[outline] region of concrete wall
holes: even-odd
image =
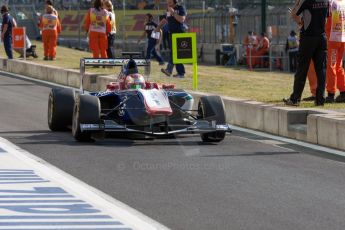
[[[306,141],[311,143],[338,149],[345,150],[345,114],[333,111],[318,109],[312,109],[285,107],[279,107],[269,104],[229,97],[223,97],[224,102],[227,115],[227,121],[231,124],[251,129],[299,140]],[[54,67],[35,64],[35,63],[16,60],[8,60],[0,58],[0,69],[11,73],[20,74],[30,77],[73,87],[79,87],[80,77],[79,72],[74,70],[66,70]],[[86,74],[86,78],[84,82],[84,86],[87,90],[96,91],[105,89],[107,83],[114,80],[113,77],[102,76],[90,74]],[[202,95],[203,96],[208,94],[196,92],[189,92],[194,96],[196,103]]]

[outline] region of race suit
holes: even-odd
[[[327,63],[327,89],[328,95],[335,95],[337,87],[340,92],[345,92],[345,77],[343,65],[343,57],[345,49],[345,0],[333,0],[331,4],[331,12],[328,18],[326,26],[326,30],[328,42]]]
[[[261,67],[263,67],[263,58],[264,56],[268,56],[269,52],[269,48],[270,42],[268,38],[267,37],[263,37],[261,38],[260,38],[258,46],[255,50],[254,54],[251,54],[254,56],[253,60],[254,60],[252,64],[255,68],[256,65],[258,65]]]
[[[45,58],[55,59],[56,55],[56,51],[58,35],[61,31],[61,25],[59,21],[58,16],[54,14],[44,14],[42,17],[40,27],[42,31],[42,39],[44,46],[44,54]]]
[[[98,9],[92,8],[91,8],[87,14],[85,22],[85,28],[87,32],[88,30],[89,36],[89,46],[93,54],[93,58],[107,58],[107,49],[108,47],[107,34],[109,34],[111,30],[111,24],[110,19],[108,15],[108,12],[104,9],[96,10]]]

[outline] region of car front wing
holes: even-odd
[[[222,131],[230,133],[232,132],[231,128],[229,124],[218,124],[214,121],[209,122],[204,120],[199,120],[188,126],[183,124],[183,128],[172,130],[160,132],[148,131],[140,130],[130,127],[126,125],[121,125],[111,121],[106,121],[101,124],[80,124],[80,128],[82,132],[96,132],[100,131],[118,133],[136,133],[143,134],[151,136],[164,136],[178,134],[192,134],[207,133],[219,131]]]

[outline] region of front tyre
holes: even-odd
[[[226,115],[223,100],[218,96],[202,96],[198,104],[198,117],[209,122],[216,121],[216,124],[219,125],[226,124]],[[216,132],[204,133],[200,134],[201,138],[203,142],[220,142],[225,138],[226,132],[224,131],[214,131]]]
[[[100,122],[100,114],[101,110],[99,98],[94,96],[88,95],[80,95],[77,99],[75,104],[74,106],[73,115],[72,134],[74,138],[78,141],[83,142],[92,141],[91,137],[92,133],[89,131],[82,131],[80,125],[83,124],[99,124]]]
[[[53,88],[49,94],[48,105],[48,126],[50,130],[55,131],[63,131],[67,130],[70,125],[72,124],[73,108],[75,101],[75,91],[72,89],[61,89]]]

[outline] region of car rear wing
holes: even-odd
[[[128,53],[123,53],[123,56],[129,56],[129,58],[116,58],[112,59],[96,58],[84,58],[80,59],[80,90],[82,94],[84,92],[83,87],[83,81],[85,74],[86,67],[104,67],[111,66],[109,67],[115,66],[119,66],[123,67],[131,58],[136,62],[136,63],[138,67],[142,66],[145,67],[145,74],[149,75],[150,73],[150,64],[151,66],[150,60],[148,60],[141,58],[132,58],[135,54],[137,53],[126,52]]]

